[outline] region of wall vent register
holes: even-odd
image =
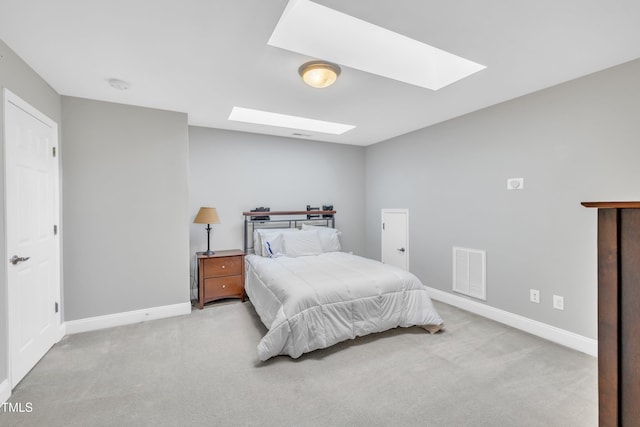
[[[472,249],[457,247],[453,247],[453,291],[459,293],[482,300],[486,300],[486,252],[481,250]]]

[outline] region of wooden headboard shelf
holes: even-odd
[[[311,210],[309,211],[306,210],[302,211],[273,211],[251,212],[243,212],[244,216],[279,216],[308,215],[333,215],[337,212],[334,210],[327,211],[321,210]]]

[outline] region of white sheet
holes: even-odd
[[[258,345],[258,357],[263,361],[280,354],[287,354],[294,358],[313,350],[330,346],[338,342],[400,326],[405,327],[417,325],[442,325],[442,320],[434,308],[426,288],[417,277],[407,271],[372,260],[341,252],[330,252],[315,256],[268,258],[252,255],[246,256],[246,292],[268,331]]]

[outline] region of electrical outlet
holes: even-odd
[[[553,308],[556,309],[560,310],[564,310],[564,300],[563,296],[553,295]]]
[[[535,289],[530,289],[530,302],[537,303],[539,304],[540,302],[540,291]]]

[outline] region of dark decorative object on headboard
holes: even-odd
[[[264,216],[254,216],[253,215],[252,220],[257,221],[268,221],[270,220],[270,216],[266,215]],[[255,209],[250,210],[250,212],[269,212],[271,208],[267,207],[258,207]]]
[[[319,207],[312,207],[311,205],[307,205],[306,208],[307,211],[318,211],[319,209]],[[307,215],[307,218],[308,220],[321,217],[319,216],[321,215]]]
[[[334,206],[332,204],[330,205],[323,205],[322,208],[323,211],[330,211],[334,210]],[[332,214],[324,214],[323,213],[322,218],[333,218],[334,215]]]

